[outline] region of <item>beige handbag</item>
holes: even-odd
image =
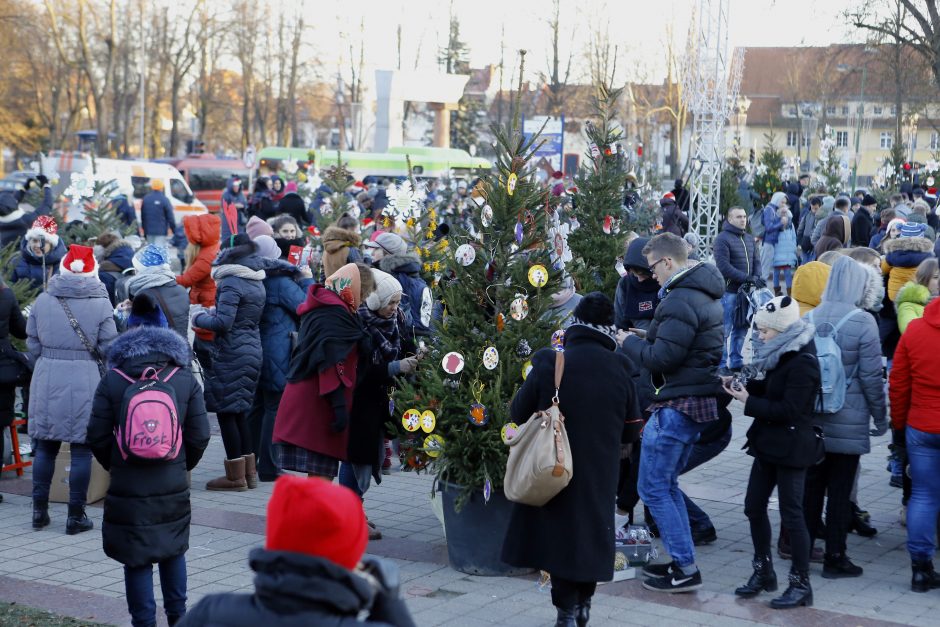
[[[504,480],[504,492],[507,499],[513,502],[534,506],[543,506],[569,484],[573,475],[573,464],[570,445],[564,423],[564,418],[559,409],[559,390],[564,367],[564,355],[560,352],[556,354],[555,373],[555,392],[551,406],[547,410],[535,412],[508,442],[510,449]]]

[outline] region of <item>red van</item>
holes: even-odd
[[[197,198],[212,212],[219,212],[221,204],[221,197],[230,176],[237,175],[243,180],[242,189],[247,191],[249,175],[249,169],[245,167],[243,161],[237,158],[227,159],[221,159],[209,154],[194,154],[181,158],[156,160],[174,166],[179,170]]]

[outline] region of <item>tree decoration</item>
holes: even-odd
[[[389,201],[384,213],[406,220],[415,220],[421,215],[426,197],[426,191],[422,185],[414,186],[410,180],[405,180],[398,184],[389,185],[386,192]]]

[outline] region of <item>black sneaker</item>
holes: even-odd
[[[692,530],[691,535],[694,546],[706,545],[716,541],[717,539],[717,535],[715,527],[711,526],[703,529]]]
[[[702,581],[701,572],[697,571],[692,575],[686,575],[677,566],[673,566],[665,576],[661,577],[648,579],[643,583],[643,587],[652,591],[670,593],[680,593],[694,591],[702,587]]]
[[[657,564],[646,564],[642,570],[644,576],[656,578],[663,577],[669,574],[671,566],[675,563],[671,561],[672,562]]]

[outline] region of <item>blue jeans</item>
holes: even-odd
[[[153,565],[137,567],[124,566],[125,587],[128,609],[131,615],[133,627],[156,627],[156,606],[153,587]],[[186,613],[187,576],[185,554],[162,561],[158,564],[164,607],[169,623],[174,624]]]
[[[33,501],[48,501],[52,479],[54,474],[56,459],[61,445],[59,441],[36,439],[35,444],[35,456],[33,466]],[[90,478],[92,453],[90,448],[86,444],[70,443],[69,495],[69,505],[85,505]]]
[[[716,457],[727,447],[730,442],[732,431],[730,427],[724,436],[712,442],[704,444],[696,443],[693,447],[685,466],[680,474],[684,474]],[[714,527],[708,515],[691,500],[686,494],[682,493],[688,516],[690,528],[694,530],[704,530]]]
[[[733,321],[733,316],[736,304],[737,296],[735,292],[725,292],[721,298],[723,309],[723,324],[725,341],[723,347],[721,365],[732,369],[741,368],[743,364],[742,352],[747,331],[747,327],[735,328]]]
[[[373,470],[373,466],[369,464],[353,464],[349,462],[342,462],[339,473],[338,480],[339,484],[350,489],[362,498],[371,485],[371,479]]]
[[[666,550],[680,567],[695,564],[695,557],[688,516],[683,495],[678,485],[678,476],[688,463],[691,452],[706,424],[694,422],[682,413],[670,408],[661,408],[654,411],[643,432],[638,487],[640,496],[649,509],[658,526]]]
[[[907,452],[912,483],[912,491],[907,510],[908,551],[912,560],[931,560],[934,554],[938,512],[940,512],[940,483],[937,479],[940,474],[940,434],[924,432],[908,426],[906,432]]]
[[[815,253],[813,249],[808,252],[804,251],[801,252],[801,263],[806,264],[810,262],[815,260]]]

